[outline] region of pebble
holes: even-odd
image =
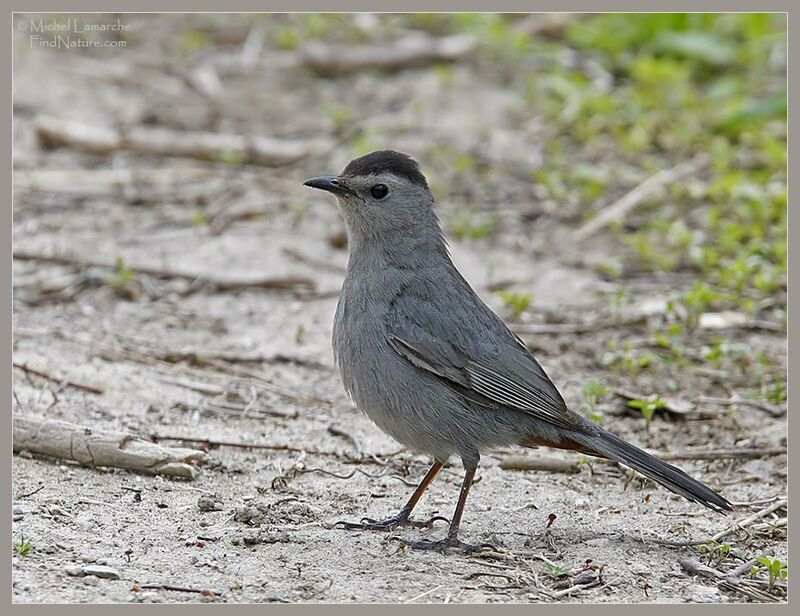
[[[600,538],[595,538],[587,540],[584,543],[587,545],[594,547],[603,547],[607,546],[610,542],[609,538],[603,537],[598,537]]]
[[[81,576],[85,575],[84,571],[82,566],[77,565],[68,565],[64,567],[64,572],[71,576]]]
[[[687,589],[689,601],[699,603],[715,603],[720,601],[720,592],[718,588],[714,587],[705,586],[698,584],[692,584]]]
[[[215,494],[211,495],[204,494],[199,497],[197,503],[198,509],[205,512],[214,511],[223,511],[224,505],[221,498]]]
[[[142,603],[157,603],[162,602],[158,594],[154,592],[142,592],[144,593],[139,593],[135,600]]]
[[[16,506],[12,508],[12,517],[13,521],[19,521],[23,519],[25,514],[25,511],[20,507]]]
[[[114,568],[102,565],[88,565],[83,567],[83,571],[85,575],[89,575],[107,579],[119,579],[120,575],[118,571]]]

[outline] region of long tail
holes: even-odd
[[[719,513],[733,510],[731,503],[708,487],[677,468],[640,449],[609,432],[598,427],[598,433],[583,443],[587,448],[586,453],[610,459],[626,465],[667,488],[691,501],[699,503]]]

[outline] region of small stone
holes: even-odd
[[[12,520],[15,521],[19,521],[23,519],[25,514],[25,511],[20,507],[16,506],[12,508]]]
[[[81,576],[86,575],[82,567],[78,565],[68,565],[64,567],[64,572],[71,576]]]
[[[715,603],[720,601],[720,592],[718,588],[714,587],[705,586],[698,584],[692,584],[687,588],[688,594],[687,594],[689,602],[702,603]]]
[[[197,502],[198,509],[205,512],[216,511],[223,511],[224,505],[221,498],[215,494],[213,495],[203,494],[205,495],[200,496]]]
[[[253,531],[246,532],[242,538],[244,545],[256,545],[261,543],[261,538],[260,534],[257,530]]]
[[[120,575],[118,571],[110,567],[102,565],[88,565],[83,568],[84,574],[91,576],[95,576],[99,578],[112,579],[119,579]]]
[[[587,545],[594,547],[603,547],[607,546],[610,542],[609,538],[603,537],[598,537],[600,538],[595,538],[587,540],[584,543]]]
[[[98,585],[100,580],[98,577],[93,576],[83,577],[83,583],[90,586],[96,586]]]

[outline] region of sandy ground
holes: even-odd
[[[102,389],[98,396],[14,370],[14,412],[141,434],[292,447],[300,452],[209,446],[210,463],[193,482],[146,476],[26,455],[14,456],[14,541],[30,541],[28,553],[13,553],[14,602],[536,602],[741,602],[747,596],[685,572],[677,562],[683,556],[703,560],[696,548],[661,545],[656,540],[696,540],[712,535],[785,495],[786,455],[746,460],[681,461],[679,465],[741,506],[728,518],[712,514],[612,465],[584,464],[576,474],[504,470],[499,463],[511,453],[537,457],[544,452],[499,452],[485,456],[461,526],[464,540],[495,544],[502,552],[482,555],[424,553],[401,549],[391,536],[438,537],[446,528],[358,534],[333,527],[337,520],[388,516],[397,512],[427,467],[425,458],[403,450],[354,408],[341,387],[330,350],[331,323],[347,254],[332,238],[343,230],[331,198],[300,186],[305,177],[339,171],[352,153],[344,148],[280,169],[208,164],[122,153],[97,157],[65,148],[46,151],[37,144],[32,126],[42,113],[97,123],[153,121],[160,125],[308,137],[332,130],[324,106],[343,99],[365,113],[390,115],[393,132],[376,143],[412,152],[425,163],[424,144],[439,141],[465,151],[482,144],[490,162],[501,167],[536,158],[536,118],[521,127],[513,121],[514,94],[498,86],[473,89],[471,66],[456,66],[446,89],[425,72],[401,72],[377,83],[369,74],[328,81],[277,66],[253,76],[229,77],[213,121],[186,83],[152,61],[159,56],[157,25],[137,17],[144,42],[117,54],[27,49],[21,37],[15,52],[15,252],[77,255],[84,259],[238,279],[299,276],[313,280],[314,292],[194,289],[187,280],[141,276],[113,283],[104,269],[15,260],[14,362]],[[488,195],[465,185],[438,193],[445,226],[466,202],[504,203],[496,230],[486,238],[450,241],[456,264],[491,306],[509,316],[490,284],[510,280],[509,290],[532,293],[533,301],[522,321],[578,323],[606,313],[619,283],[609,283],[591,266],[614,247],[602,234],[577,251],[570,238],[576,222],[556,211],[530,211],[537,196],[520,180]],[[619,397],[602,397],[603,425],[635,443],[658,450],[786,446],[785,420],[748,406],[704,408],[707,413],[657,414],[649,430]],[[643,331],[611,327],[588,332],[525,337],[572,407],[581,408],[581,385],[589,378],[649,394],[667,377],[681,381],[681,398],[728,395],[709,375],[672,366],[631,377],[611,372],[601,361],[609,341],[641,338]],[[32,186],[31,172],[42,170],[101,171],[133,168],[140,178],[109,195],[92,184],[78,191]],[[747,560],[765,554],[787,560],[786,536],[779,527],[734,532],[725,539]],[[416,517],[451,514],[459,490],[461,467],[453,462],[422,499]],[[685,274],[626,278],[628,297],[664,298],[691,281]],[[740,330],[729,335],[785,363],[785,333]],[[85,282],[75,297],[35,301],[51,287],[76,277]],[[109,565],[119,579],[69,575],[68,567]],[[557,591],[594,575],[598,583],[560,598]],[[247,214],[216,230],[207,221],[233,211]],[[172,169],[176,177],[155,187],[151,175]],[[180,171],[200,168],[202,178],[182,182]],[[151,589],[148,585],[172,585],[185,590]],[[495,126],[489,143],[480,127]]]

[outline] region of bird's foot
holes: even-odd
[[[467,553],[483,551],[497,551],[496,547],[489,543],[475,544],[471,544],[460,541],[457,536],[448,536],[442,539],[434,541],[430,540],[421,540],[415,541],[397,537],[389,538],[392,540],[400,542],[402,546],[417,550],[439,551],[443,552],[450,548],[461,550]]]
[[[434,516],[425,521],[413,520],[407,515],[399,514],[385,520],[376,520],[369,518],[364,518],[359,522],[338,521],[335,525],[344,529],[351,530],[373,530],[390,531],[402,526],[408,526],[418,528],[432,528],[435,521],[443,521],[449,524],[449,520],[441,516]]]

